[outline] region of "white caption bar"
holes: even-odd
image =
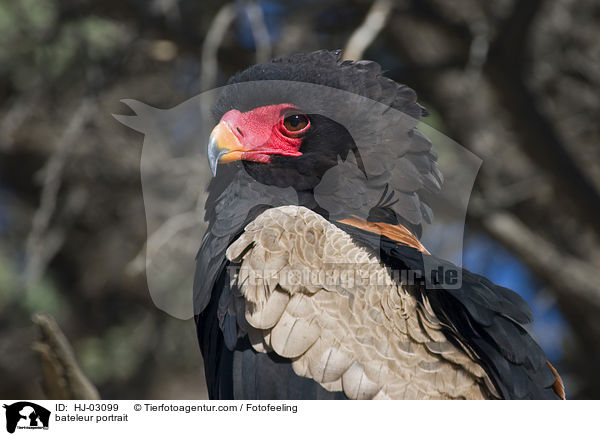
[[[598,413],[600,402],[538,401],[492,401],[486,402],[402,401],[360,402],[328,401],[124,401],[49,401],[5,400],[1,434],[14,434],[20,436],[82,435],[133,434],[158,435],[191,434],[196,435],[221,433],[234,434],[285,435],[362,435],[371,436],[382,434],[431,435],[501,435],[536,434],[551,435],[584,434],[597,427]]]

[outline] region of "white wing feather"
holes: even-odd
[[[483,369],[462,350],[446,340],[440,324],[427,301],[419,302],[392,280],[386,269],[372,253],[354,243],[349,235],[309,209],[296,206],[285,206],[267,210],[247,226],[243,234],[227,250],[228,259],[242,264],[237,278],[245,303],[245,318],[249,326],[250,343],[258,353],[274,352],[292,360],[292,367],[297,375],[311,378],[329,390],[342,390],[350,399],[482,399],[490,397],[489,382]]]

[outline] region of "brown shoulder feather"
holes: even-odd
[[[370,222],[355,216],[337,221],[343,224],[355,227],[366,231],[384,236],[401,244],[409,246],[418,250],[426,254],[430,254],[426,248],[421,243],[415,235],[410,232],[407,228],[399,224],[397,225],[379,222]]]
[[[566,396],[563,382],[558,372],[549,361],[545,361],[553,373],[555,377],[555,380],[553,385],[553,389],[560,398],[564,400],[566,399]]]

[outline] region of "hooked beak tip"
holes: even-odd
[[[244,152],[244,148],[228,124],[222,121],[214,128],[210,136],[207,151],[207,155],[210,168],[214,177],[217,171],[217,167],[220,162],[230,162],[236,160],[240,160],[243,152]]]
[[[213,175],[213,177],[216,176],[217,171],[217,167],[221,156],[227,152],[227,150],[219,148],[217,139],[215,135],[211,135],[209,140],[208,149],[208,160],[209,166]]]

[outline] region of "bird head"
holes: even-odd
[[[255,65],[233,76],[224,88],[213,109],[216,125],[209,138],[207,154],[210,167],[216,179],[229,177],[233,172],[220,167],[226,166],[244,171],[261,184],[316,193],[319,204],[325,202],[327,211],[342,201],[347,210],[354,208],[360,193],[365,194],[358,215],[368,215],[373,208],[388,209],[393,205],[415,226],[419,226],[423,215],[429,214],[426,206],[421,206],[418,191],[440,189],[441,178],[430,142],[415,128],[426,110],[418,104],[414,90],[385,77],[378,63],[367,61],[342,61],[339,51],[318,51],[275,59],[271,63]],[[353,162],[357,171],[348,171],[348,162]]]
[[[297,108],[290,104],[281,104],[261,107],[244,113],[234,109],[226,113],[211,134],[208,147],[209,164],[214,175],[216,175],[216,168],[219,161],[224,163],[238,160],[242,160],[267,164],[272,163],[272,156],[298,157],[303,155],[300,151],[304,134],[310,129],[310,119]]]
[[[257,180],[263,183],[283,187],[291,186],[300,189],[309,189],[318,184],[325,172],[338,163],[338,157],[346,158],[350,151],[357,152],[353,139],[347,130],[342,125],[323,115],[311,113],[292,103],[281,103],[259,106],[244,112],[234,109],[227,111],[213,130],[209,138],[207,155],[213,175],[217,174],[218,165],[234,162],[241,162],[245,170]]]

